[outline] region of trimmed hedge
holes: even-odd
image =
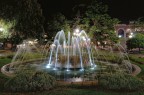
[[[99,78],[99,85],[104,88],[114,90],[128,90],[132,91],[139,90],[143,90],[144,86],[144,82],[141,80],[137,78],[130,75],[116,74],[109,74],[105,75],[101,75]]]
[[[16,92],[20,92],[35,91],[39,91],[52,89],[56,84],[56,82],[55,78],[45,72],[40,71],[36,71],[36,72],[32,70],[24,70],[26,71],[22,70],[24,71],[19,72],[16,76],[7,81],[4,86],[6,90]]]

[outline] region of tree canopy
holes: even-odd
[[[80,11],[82,10],[78,10],[78,15],[76,15],[75,20],[75,26],[80,27],[80,28],[85,30],[91,37],[95,42],[99,42],[103,45],[105,41],[109,42],[109,44],[114,43],[116,43],[118,39],[115,34],[114,29],[114,25],[120,22],[119,21],[119,20],[115,18],[111,18],[107,13],[108,9],[108,6],[103,4],[104,3],[99,2],[96,0],[92,0],[92,1],[88,6],[84,6],[87,8],[85,8],[85,12],[81,12],[85,14],[79,14],[81,13]],[[82,7],[84,7],[83,5]]]
[[[0,1],[0,17],[8,21],[12,21],[14,20],[16,21],[14,26],[13,27],[15,30],[16,34],[18,34],[24,38],[32,37],[35,38],[39,37],[44,31],[43,29],[43,25],[44,17],[42,15],[42,11],[40,5],[37,1],[38,0],[6,0],[4,1]]]
[[[127,40],[126,45],[127,43],[127,48],[128,50],[136,48],[139,48],[139,52],[140,52],[140,48],[143,48],[144,46],[144,34],[138,33],[137,33],[135,37],[132,38]]]

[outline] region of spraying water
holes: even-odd
[[[53,44],[51,46],[49,58],[46,68],[50,68],[51,65],[51,68],[59,69],[57,68],[64,68],[68,71],[75,68],[77,69],[84,70],[85,67],[90,66],[88,67],[93,67],[93,65],[95,65],[94,61],[92,61],[93,59],[91,51],[91,48],[90,39],[85,32],[86,31],[74,32],[73,34],[69,32],[68,33],[67,38],[63,30],[62,30],[58,32],[55,37],[54,40]]]

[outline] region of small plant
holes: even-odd
[[[4,86],[6,90],[7,89],[9,91],[19,92],[22,91],[20,92],[25,91],[39,91],[52,89],[56,84],[56,82],[55,78],[45,72],[40,71],[28,70],[21,70],[23,71],[19,71],[16,76],[7,81]]]
[[[106,74],[108,75],[104,74],[106,75],[101,75],[99,78],[99,85],[104,88],[108,89],[117,90],[142,90],[144,86],[144,82],[141,80],[137,78],[130,75],[116,74],[118,73],[114,74]]]

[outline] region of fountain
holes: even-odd
[[[70,32],[68,32],[68,38],[66,39],[64,31],[62,30],[63,31],[59,31],[55,37],[53,44],[51,45],[50,56],[48,60],[47,68],[51,68],[51,67],[55,69],[61,68],[65,68],[68,72],[70,69],[79,68],[80,70],[84,70],[85,67],[88,66],[92,68],[95,66],[96,66],[93,59],[91,51],[91,47],[90,40],[85,32],[86,31],[76,32],[76,33],[74,32],[72,36]]]
[[[63,30],[62,30],[58,32],[55,37],[54,40],[53,44],[50,47],[50,54],[48,59],[44,62],[47,63],[46,67],[49,72],[55,72],[57,73],[54,75],[59,75],[60,78],[62,76],[60,75],[64,75],[68,78],[67,76],[71,77],[73,76],[78,77],[76,76],[82,77],[84,71],[88,70],[89,69],[96,69],[96,64],[95,64],[93,56],[91,52],[92,52],[91,47],[91,43],[90,39],[85,32],[86,31],[76,31],[73,33],[68,32],[67,37],[66,36]]]
[[[93,80],[99,74],[109,73],[122,72],[130,73],[132,72],[132,68],[131,63],[130,63],[126,54],[119,51],[119,53],[113,53],[113,49],[111,47],[109,51],[104,51],[104,52],[95,47],[96,46],[92,44],[90,39],[84,30],[80,31],[76,31],[72,33],[68,31],[67,35],[65,34],[63,30],[60,30],[56,35],[52,44],[50,45],[49,49],[45,48],[40,49],[32,43],[34,41],[26,40],[24,41],[18,49],[15,55],[12,60],[12,63],[3,66],[2,70],[7,76],[11,71],[13,75],[15,71],[14,70],[25,66],[22,65],[28,65],[34,67],[38,70],[43,70],[56,77],[57,80],[73,81],[77,82],[87,80]]]

